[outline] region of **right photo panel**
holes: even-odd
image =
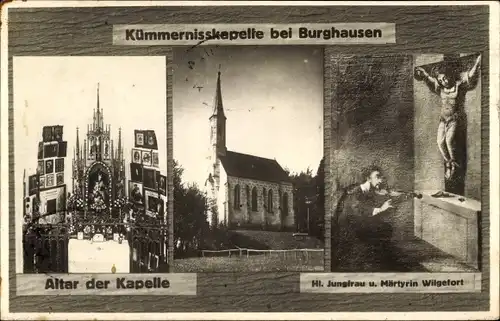
[[[327,189],[332,209],[325,220],[330,227],[326,236],[331,238],[331,272],[480,272],[481,237],[480,233],[481,211],[481,85],[480,77],[481,53],[402,55],[340,55],[327,53],[326,84],[331,83],[331,146],[329,170],[331,188]]]

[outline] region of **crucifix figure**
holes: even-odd
[[[416,79],[421,80],[425,80],[432,92],[440,96],[441,101],[439,122],[437,134],[437,142],[439,150],[444,160],[445,168],[445,180],[452,180],[457,173],[457,170],[464,166],[460,160],[459,149],[457,145],[457,132],[459,127],[466,118],[463,104],[465,100],[465,95],[467,91],[473,88],[477,75],[477,71],[481,61],[481,55],[478,55],[469,69],[464,71],[460,66],[458,59],[451,61],[445,61],[434,67],[432,71],[427,70],[422,67],[416,67],[415,72]]]

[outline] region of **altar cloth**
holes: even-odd
[[[130,273],[130,249],[127,241],[123,240],[121,244],[113,240],[102,242],[93,242],[89,240],[84,240],[70,239],[68,246],[68,272],[71,273]],[[112,271],[113,264],[116,270]]]

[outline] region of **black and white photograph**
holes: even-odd
[[[144,147],[144,133],[141,131],[135,131],[135,146],[138,147]]]
[[[59,143],[55,142],[51,142],[45,141],[44,144],[44,157],[47,158],[53,157],[57,157],[59,152]]]
[[[40,176],[39,179],[39,188],[42,189],[40,188],[45,188],[45,176]]]
[[[45,174],[46,181],[45,185],[47,188],[50,187],[54,186],[54,174],[47,174],[46,176]]]
[[[140,150],[136,149],[132,149],[132,162],[138,164],[142,164],[142,154]]]
[[[50,174],[54,172],[54,160],[52,159],[50,159],[45,161],[45,174]]]
[[[38,161],[38,164],[37,171],[39,175],[44,175],[45,173],[45,163],[42,159],[41,161]]]
[[[43,157],[44,151],[44,146],[43,142],[40,142],[38,146],[38,158],[39,160],[43,159],[44,155]]]
[[[156,170],[152,168],[148,168],[144,167],[143,172],[143,177],[144,187],[147,188],[154,190],[157,188],[156,179]]]
[[[59,158],[55,160],[54,171],[57,173],[63,172],[64,170],[64,158]]]
[[[175,271],[196,272],[324,271],[324,229],[323,112],[323,50],[313,47],[222,47],[193,50],[187,55],[180,50],[174,52],[174,62],[178,66],[175,71],[173,88],[175,99],[173,105],[174,125],[174,183],[176,201],[174,205],[174,221]]]
[[[331,221],[332,245],[332,272],[480,272],[481,239],[480,235],[481,207],[481,133],[481,53],[466,54],[446,55],[441,54],[364,56],[332,55],[332,92],[336,93],[332,98],[332,136],[339,139],[332,140],[331,169],[334,210]]]
[[[152,166],[152,152],[150,151],[142,151],[142,164],[145,166]]]
[[[166,176],[162,175],[160,175],[159,188],[160,192],[162,195],[166,195],[167,187],[167,180]]]
[[[130,182],[129,180],[129,190],[128,188],[129,194],[129,198],[133,203],[138,204],[143,204],[144,202],[143,183],[135,182],[131,180]]]
[[[166,109],[166,58],[161,57],[17,57],[14,61],[16,140],[24,148],[16,149],[15,172],[19,223],[17,227],[17,273],[145,273],[168,271],[167,251],[168,243],[165,215],[156,211],[149,213],[135,204],[144,202],[143,193],[129,189],[143,184],[142,165],[134,163],[135,132],[147,129],[150,137],[154,137],[154,146],[158,155],[158,171],[163,175],[167,175],[166,121],[163,117]],[[155,242],[155,256],[160,258],[158,267],[151,271],[149,261],[153,247],[148,247],[151,242]],[[29,124],[30,131],[23,131],[23,124]],[[60,241],[55,249],[51,244],[54,240]],[[39,182],[34,188],[29,180]],[[50,112],[45,112],[45,106],[51,106]],[[39,146],[43,146],[43,155],[39,153]],[[44,162],[43,172],[37,169]],[[152,185],[158,195],[161,190]],[[119,242],[115,241],[114,234],[118,235]],[[146,104],[142,97],[149,97]],[[152,229],[160,233],[151,234]],[[30,105],[30,113],[25,107]],[[166,195],[161,198],[166,202]]]
[[[137,182],[141,182],[143,177],[143,168],[142,164],[132,163],[130,164],[131,180],[132,181]]]
[[[153,151],[152,154],[152,166],[156,168],[157,168],[159,164],[158,153]]]
[[[61,186],[59,185],[64,185],[64,174],[62,173],[57,173],[56,176],[56,185]]]

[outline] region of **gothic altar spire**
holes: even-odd
[[[100,85],[98,82],[97,87],[97,109],[96,114],[94,118],[94,127],[97,131],[97,129],[101,129],[102,130],[103,121],[101,112],[100,107],[100,99],[99,90]]]
[[[80,151],[79,134],[79,129],[77,126],[76,131],[76,159],[79,160],[80,158]]]
[[[118,145],[118,159],[122,159],[123,157],[122,143],[121,136],[121,127],[119,128]]]

